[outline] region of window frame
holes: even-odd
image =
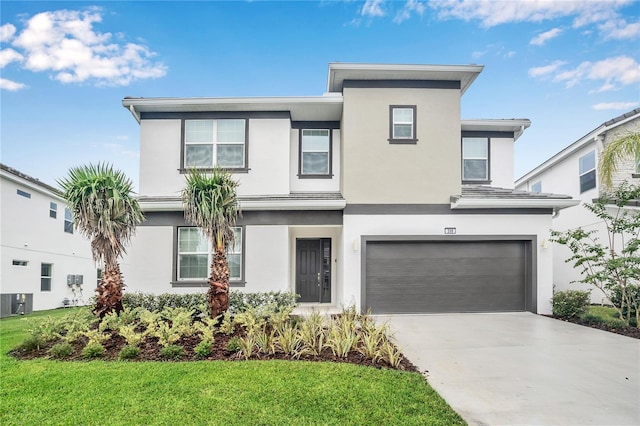
[[[225,167],[222,169],[235,173],[247,173],[249,170],[249,158],[248,154],[249,148],[249,123],[250,119],[246,117],[236,116],[208,116],[206,117],[181,118],[181,143],[180,164],[179,173],[187,173],[190,169],[195,168],[201,171],[207,172],[212,171],[216,164],[217,154],[216,149],[218,145],[241,145],[237,142],[223,142],[219,143],[217,140],[217,122],[223,120],[244,120],[244,140],[243,144],[244,150],[243,167]],[[195,167],[186,165],[186,150],[188,145],[211,145],[213,150],[212,155],[215,163],[210,167]],[[188,121],[214,121],[213,130],[213,138],[212,142],[186,142],[186,126]]]
[[[63,228],[65,233],[71,234],[75,233],[73,231],[73,216],[70,209],[67,207],[65,207],[64,214],[65,214],[64,219],[64,223]],[[71,217],[71,219],[67,219],[67,211]]]
[[[417,135],[417,105],[389,105],[389,135],[388,142],[391,144],[417,144],[418,140]],[[396,123],[394,119],[394,109],[408,109],[412,111],[412,128],[411,137],[407,138],[403,137],[396,137],[394,130]],[[399,123],[397,124],[408,124],[406,123]]]
[[[463,184],[487,184],[491,183],[491,137],[485,136],[462,136],[461,141],[461,174]],[[465,172],[464,165],[465,159],[486,160],[486,179],[469,179],[465,178]],[[464,145],[465,139],[485,139],[487,146],[486,153],[486,158],[474,157],[469,158],[465,158],[464,151]]]
[[[578,168],[579,186],[581,194],[597,187],[597,177],[596,170],[597,164],[596,151],[592,150],[587,153],[583,155],[578,158]],[[581,171],[582,161],[585,157],[593,155],[593,168],[583,172]],[[593,173],[593,186],[588,187],[583,189],[583,185],[582,178],[590,174]]]
[[[24,267],[28,266],[29,261],[25,260],[17,259],[12,259],[12,266]]]
[[[298,129],[298,177],[302,179],[324,179],[333,177],[332,169],[333,155],[333,128],[314,128],[306,127]],[[303,158],[305,151],[303,151],[303,133],[306,131],[327,131],[328,135],[328,147],[327,151],[328,157],[328,166],[326,174],[320,174],[304,173],[303,166]],[[306,151],[309,152],[325,152],[323,151]]]
[[[40,276],[41,284],[40,291],[43,292],[51,292],[52,287],[53,265],[54,264],[50,263],[41,262],[41,269]],[[48,275],[44,275],[43,272],[43,268],[46,264],[49,268],[48,273],[50,274]],[[43,284],[44,284],[45,280],[48,280],[48,288],[45,288]]]
[[[29,199],[31,198],[31,194],[30,193],[20,189],[16,189],[16,194],[22,197]]]
[[[206,254],[203,252],[180,252],[179,247],[180,229],[198,229],[197,227],[191,226],[176,226],[174,233],[173,279],[171,283],[173,287],[203,287],[208,286],[209,272],[213,254],[209,242],[207,242],[207,271],[207,276],[203,278],[180,278],[180,254]],[[240,229],[241,234],[240,239],[240,252],[231,254],[240,254],[240,277],[234,278],[230,276],[229,284],[233,287],[240,287],[244,286],[245,282],[246,234],[246,226],[237,225],[232,228]]]
[[[49,216],[50,218],[57,219],[57,203],[54,202],[50,202],[49,212]]]

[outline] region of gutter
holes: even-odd
[[[245,200],[239,199],[239,206],[241,211],[263,210],[343,210],[346,205],[346,200],[256,200]],[[155,211],[183,211],[183,205],[181,200],[169,199],[170,200],[139,201],[141,209],[146,212]]]
[[[451,200],[451,209],[480,209],[503,208],[540,208],[553,209],[556,211],[566,208],[575,206],[579,204],[581,200],[567,199],[510,199],[506,198],[502,199],[474,198],[456,198]]]

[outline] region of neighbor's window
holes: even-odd
[[[28,261],[22,260],[12,260],[12,265],[15,266],[26,266],[28,265]]]
[[[541,181],[538,181],[531,185],[531,192],[537,193],[541,193],[542,191],[542,185]]]
[[[99,286],[101,283],[103,271],[101,268],[97,268],[96,275],[97,286]]]
[[[185,120],[184,140],[185,144],[184,163],[184,168],[211,168],[217,165],[223,168],[230,168],[234,169],[246,167],[245,161],[246,119],[218,119],[216,120]]]
[[[596,169],[595,151],[592,151],[587,154],[579,158],[579,171],[580,191],[581,193],[596,187]]]
[[[17,190],[17,195],[19,195],[26,198],[31,198],[31,194],[25,191],[18,189]]]
[[[50,206],[49,213],[50,218],[57,218],[57,204],[53,202],[50,202]]]
[[[210,244],[206,237],[199,228],[191,227],[182,227],[178,229],[178,251],[177,280],[206,280],[209,276],[209,267],[211,264],[213,255]],[[242,227],[234,227],[235,243],[227,248],[227,256],[230,272],[230,281],[242,281],[242,263],[243,259],[242,234]]]
[[[409,142],[414,143],[417,141],[416,134],[416,106],[390,106],[390,136],[389,140],[392,142]]]
[[[462,139],[462,181],[489,181],[489,139],[480,137],[466,137]]]
[[[65,214],[64,221],[64,232],[68,233],[73,234],[73,217],[71,212],[70,209],[69,209],[65,207],[64,214]]]
[[[41,291],[51,291],[52,268],[52,264],[45,263],[41,263]]]
[[[301,132],[300,154],[301,158],[300,175],[309,175],[314,176],[323,175],[325,176],[330,174],[330,148],[331,143],[330,130],[326,129],[302,129]]]

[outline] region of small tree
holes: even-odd
[[[622,160],[633,158],[636,165],[640,164],[640,131],[633,133],[628,133],[624,136],[617,139],[608,144],[600,155],[599,168],[598,166],[601,181],[608,187],[612,187],[612,178]]]
[[[630,201],[640,198],[640,187],[623,183],[608,196],[600,198],[591,204],[587,203],[585,207],[603,221],[607,230],[606,244],[601,243],[596,230],[586,231],[581,228],[570,230],[564,232],[552,231],[552,241],[567,246],[573,254],[565,262],[573,262],[575,268],[580,269],[583,278],[581,282],[591,285],[601,291],[613,304],[619,315],[628,325],[633,311],[635,309],[636,324],[640,313],[639,306],[640,256],[640,213],[631,211],[625,208]]]
[[[239,213],[239,207],[236,192],[238,182],[233,179],[228,171],[215,167],[210,175],[193,168],[186,178],[186,185],[182,192],[184,211],[186,221],[201,228],[204,233],[212,244],[213,256],[209,281],[208,300],[210,312],[212,318],[222,314],[229,308],[229,279],[230,273],[226,253],[228,245],[234,243],[234,234],[233,229]]]
[[[118,262],[118,258],[125,253],[125,245],[132,237],[138,224],[142,222],[143,216],[139,203],[132,193],[132,182],[122,172],[113,169],[111,165],[104,164],[90,165],[71,168],[68,177],[58,181],[63,191],[63,196],[72,212],[75,226],[79,231],[91,240],[91,249],[94,260],[104,265],[104,271],[97,292],[94,313],[101,318],[113,311],[118,312],[122,311],[122,293],[123,281]]]

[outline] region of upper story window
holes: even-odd
[[[476,183],[487,183],[489,180],[489,139],[485,137],[466,137],[462,139],[462,178],[463,182]]]
[[[579,158],[579,171],[580,191],[581,193],[596,187],[596,168],[595,151],[592,151]]]
[[[417,143],[416,130],[416,106],[408,106],[392,105],[390,108],[390,128],[389,143],[398,143],[413,144]]]
[[[14,259],[13,261],[12,259],[12,265],[15,266],[26,266],[28,265],[28,261],[24,260],[18,260]]]
[[[533,183],[530,188],[531,192],[537,193],[541,193],[542,191],[542,182],[540,181],[536,181],[538,182]]]
[[[331,173],[331,131],[328,129],[300,129],[300,148],[299,171],[300,177],[330,177]]]
[[[191,280],[206,280],[209,275],[209,265],[211,265],[213,255],[210,244],[208,240],[201,230],[195,227],[179,227],[178,233],[177,276],[178,281]],[[229,265],[230,275],[230,281],[242,281],[243,277],[243,227],[234,227],[235,243],[227,248],[227,260]]]
[[[53,202],[50,202],[50,206],[49,213],[50,218],[57,218],[57,204]]]
[[[65,207],[64,214],[65,214],[64,221],[64,232],[68,233],[73,234],[73,217],[71,212],[70,209],[69,209]]]
[[[209,119],[205,120],[184,120],[184,168],[211,168],[217,165],[224,168],[237,169],[246,168],[246,147],[247,119]]]
[[[27,198],[31,198],[31,194],[25,191],[18,189],[17,190],[17,195],[23,196],[23,197]]]

